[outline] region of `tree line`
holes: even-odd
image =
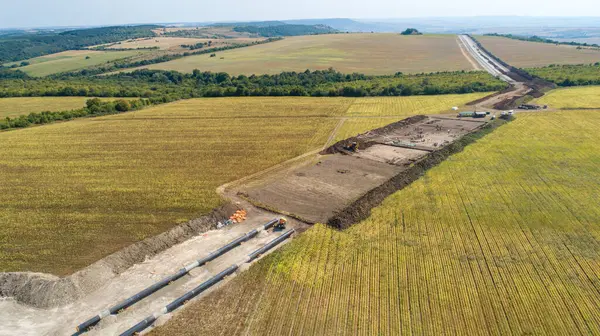
[[[596,85],[600,85],[600,62],[592,64],[566,65],[555,65],[555,64],[544,67],[526,69],[529,73],[554,83],[555,84],[562,87]]]
[[[31,78],[21,72],[18,78],[6,79],[0,82],[0,97],[35,96],[74,96],[166,98],[170,100],[203,97],[254,96],[348,96],[352,97],[365,96],[404,96],[497,91],[505,88],[506,84],[484,72],[443,72],[427,74],[405,75],[401,73],[391,76],[370,76],[358,73],[344,74],[333,69],[298,72],[284,72],[273,75],[243,75],[233,76],[227,73],[202,72],[198,70],[186,74],[175,71],[167,71],[143,69],[125,73],[93,77],[75,77],[66,75],[49,78]]]
[[[97,98],[88,99],[84,108],[74,110],[53,112],[51,111],[46,111],[39,113],[32,113],[14,118],[7,117],[3,120],[0,120],[0,130],[30,127],[28,126],[46,124],[58,121],[62,121],[91,116],[98,116],[114,114],[137,110],[141,109],[154,103],[162,103],[163,101],[153,101],[148,99],[128,100],[120,99],[113,101],[103,101]]]
[[[586,47],[600,47],[598,44],[579,43],[574,41],[568,42],[563,42],[557,41],[550,39],[541,37],[534,35],[529,37],[525,36],[521,36],[510,34],[505,34],[491,33],[489,34],[485,34],[485,36],[490,36],[503,37],[513,39],[530,42],[535,42],[551,44],[560,45],[566,45]]]

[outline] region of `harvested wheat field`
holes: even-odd
[[[0,186],[0,271],[37,271],[63,275],[71,273],[134,242],[160,233],[177,224],[203,214],[220,205],[222,201],[215,191],[216,187],[322,146],[335,124],[336,120],[306,116],[298,123],[296,118],[238,118],[234,109],[217,117],[203,116],[202,100],[192,100],[116,116],[80,120],[8,132],[0,134],[0,180],[4,181]],[[304,112],[297,105],[327,106],[328,113],[343,113],[343,103],[339,100],[307,101],[296,104],[282,98],[278,105],[272,100],[271,108],[302,117]],[[255,110],[262,109],[261,100],[255,100]]]
[[[126,49],[149,48],[158,48],[161,50],[183,50],[182,45],[193,45],[199,43],[206,43],[211,42],[211,48],[227,46],[231,45],[251,43],[256,41],[265,40],[262,38],[238,38],[222,39],[200,38],[170,37],[161,37],[144,38],[124,41],[107,45],[106,44],[106,49]],[[94,48],[99,46],[89,47]]]
[[[0,98],[0,118],[10,117],[13,118],[21,115],[28,114],[33,112],[37,113],[45,111],[49,111],[53,112],[70,110],[83,108],[89,97],[20,97],[18,98]]]
[[[332,67],[343,73],[351,73],[355,72],[374,75],[389,75],[397,72],[412,73],[465,70],[473,70],[472,65],[462,53],[455,35],[402,36],[398,34],[333,34],[331,35],[320,35],[289,37],[281,41],[240,49],[217,52],[215,58],[208,55],[196,55],[145,67],[150,69],[173,70],[184,72],[192,72],[195,68],[202,71],[225,72],[233,75],[244,74],[277,74],[284,71],[324,70]]]
[[[146,50],[116,51],[104,51],[82,50],[71,50],[39,57],[27,60],[31,64],[26,66],[17,68],[20,70],[32,76],[41,77],[63,72],[73,71],[93,66],[120,59],[124,59],[150,52]]]
[[[226,98],[185,100],[140,111],[98,118],[90,118],[32,128],[0,133],[0,180],[9,181],[0,185],[0,244],[0,271],[38,271],[62,275],[71,273],[134,242],[161,233],[177,224],[206,213],[223,202],[214,190],[220,185],[249,175],[310,151],[322,148],[328,140],[334,139],[336,127],[341,121],[375,113],[379,108],[385,116],[397,115],[396,120],[423,112],[434,113],[446,104],[459,105],[481,97],[486,93],[464,95],[390,98],[383,100],[376,98],[316,98],[300,97]],[[370,122],[352,126],[351,132],[367,131],[374,123],[383,122],[378,118],[363,118]],[[381,109],[372,104],[382,104]]]
[[[537,104],[548,105],[553,108],[576,109],[586,109],[595,108],[600,109],[600,86],[587,86],[583,87],[577,87],[563,88],[551,91],[541,98],[536,101]]]
[[[599,110],[520,114],[515,121],[501,127],[427,172],[422,178],[386,199],[367,219],[342,232],[318,224],[283,248],[267,257],[225,286],[189,306],[165,325],[157,328],[151,335],[196,335],[200,334],[247,335],[411,335],[415,334],[516,335],[532,334],[575,335],[600,334],[600,295],[598,279],[600,274],[600,211],[595,202],[600,196],[600,150],[596,145],[600,139],[597,126],[600,121]]]
[[[556,45],[547,43],[522,41],[503,37],[487,36],[476,36],[477,40],[489,51],[512,66],[525,68],[526,67],[541,67],[553,64],[586,64],[600,62],[600,50],[584,49],[578,49],[574,46],[562,45]]]
[[[489,93],[471,93],[473,94],[453,95],[425,96],[395,97],[373,97],[356,99],[352,105],[347,109],[346,118],[340,125],[340,129],[336,132],[335,140],[337,141],[349,138],[364,132],[390,124],[401,119],[417,114],[435,114],[448,113],[452,112],[451,108],[455,106],[461,106],[467,103],[489,95]]]

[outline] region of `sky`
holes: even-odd
[[[0,28],[13,28],[61,26],[84,26],[141,23],[273,20],[313,18],[362,18],[366,19],[387,18],[470,16],[498,16],[509,15],[532,16],[600,16],[600,5],[597,0],[503,0],[499,1],[479,0],[296,0],[161,0],[94,0],[90,1],[72,0],[0,0]]]

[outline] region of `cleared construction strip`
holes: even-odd
[[[173,274],[165,278],[132,296],[111,307],[77,326],[75,335],[80,335],[88,330],[93,326],[97,324],[104,318],[108,316],[118,314],[124,310],[154,293],[187,274],[194,268],[200,267],[224,254],[238,246],[244,242],[249,240],[258,235],[260,231],[267,230],[277,223],[278,219],[276,217],[258,228],[254,229],[230,242],[222,247],[212,252],[207,256],[201,259],[197,260]]]
[[[291,236],[296,230],[291,229],[268,243],[262,247],[249,254],[246,260],[238,264],[232,265],[213,277],[202,283],[197,287],[171,302],[159,311],[141,321],[121,334],[121,336],[130,336],[141,332],[152,325],[157,319],[159,317],[168,313],[172,312],[203,292],[219,282],[229,275],[233,274],[242,264],[251,262],[265,253]]]

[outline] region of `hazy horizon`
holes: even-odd
[[[526,16],[563,18],[572,17],[600,17],[600,6],[593,0],[572,0],[566,6],[564,2],[535,0],[527,2],[508,0],[501,3],[487,3],[482,7],[480,1],[470,0],[457,0],[452,2],[437,0],[418,3],[402,3],[392,0],[373,0],[367,3],[359,0],[306,0],[302,2],[267,0],[250,1],[234,0],[222,0],[216,5],[206,1],[176,0],[167,3],[156,0],[130,0],[122,1],[108,0],[101,2],[82,3],[74,0],[60,0],[50,1],[28,0],[14,1],[0,0],[3,10],[0,14],[0,29],[91,26],[157,23],[213,22],[282,20],[340,18],[352,18],[364,20],[422,19],[433,18],[488,17]]]

